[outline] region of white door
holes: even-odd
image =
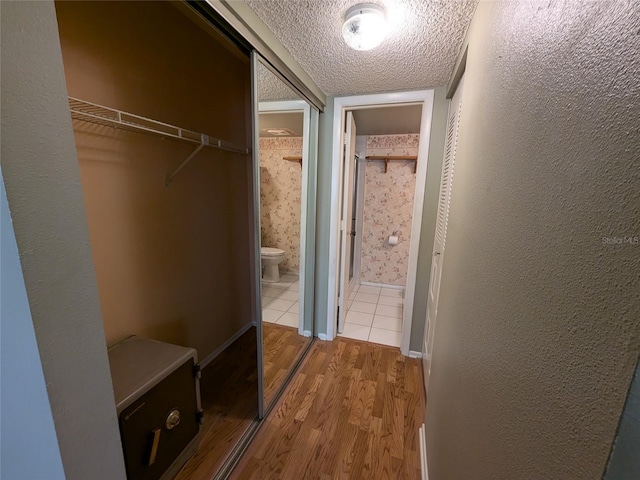
[[[339,288],[337,329],[338,333],[342,333],[344,325],[344,320],[347,312],[348,300],[353,285],[350,281],[349,276],[349,268],[351,260],[352,213],[353,207],[353,193],[355,165],[355,155],[356,127],[352,112],[347,112],[346,121],[346,132],[344,133],[343,164],[343,173],[342,204],[340,226],[340,248],[341,252],[340,259]]]
[[[431,269],[423,351],[423,355],[425,383],[425,388],[428,388],[428,384],[434,340],[434,335],[437,316],[438,302],[446,239],[447,227],[455,161],[459,120],[461,108],[461,101],[464,77],[462,77],[450,104],[447,127],[445,150],[442,171],[437,216],[437,220]]]

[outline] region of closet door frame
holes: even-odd
[[[251,51],[251,88],[252,130],[253,138],[251,167],[250,172],[253,185],[251,202],[253,215],[252,224],[254,236],[253,268],[254,272],[253,278],[252,317],[256,323],[257,353],[258,395],[258,418],[263,419],[265,415],[264,388],[264,381],[262,303],[261,260],[261,245],[260,222],[261,215],[260,202],[260,178],[259,123],[259,101],[258,69],[259,57],[257,52]]]
[[[259,418],[263,418],[275,403],[311,346],[314,330],[315,241],[317,174],[317,151],[318,141],[317,132],[319,111],[303,99],[296,100],[259,102],[259,89],[258,68],[260,63],[288,85],[287,80],[254,50],[251,54],[252,76],[252,115],[253,137],[252,164],[253,188],[253,223],[255,252],[254,299],[252,307],[257,324],[258,347],[259,399]],[[273,400],[271,405],[264,405],[264,383],[262,305],[261,256],[261,234],[260,179],[259,116],[260,112],[303,112],[303,134],[301,182],[300,236],[299,297],[299,313],[298,334],[310,339],[300,357],[292,367],[287,379]]]

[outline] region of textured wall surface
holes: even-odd
[[[301,170],[300,163],[284,160],[284,156],[302,156],[302,137],[292,137],[288,138],[260,138],[260,156],[261,236],[262,246],[283,249],[285,253],[285,258],[279,266],[280,270],[298,272],[300,263],[300,225],[301,203]]]
[[[386,174],[383,161],[366,161],[364,189],[361,267],[361,281],[401,286],[405,286],[408,266],[416,175],[414,171],[414,161],[395,161],[389,162]],[[371,135],[366,138],[366,156],[391,155],[418,155],[419,134],[406,134],[404,135]],[[399,240],[397,245],[389,245],[388,238],[396,230]]]
[[[70,480],[101,479],[125,479],[125,474],[97,289],[91,254],[78,167],[68,106],[63,67],[53,2],[1,2],[2,29],[2,170],[31,313],[66,479]],[[41,449],[55,448],[43,434]]]
[[[0,478],[10,480],[38,478],[61,480],[65,478],[49,400],[37,345],[16,243],[1,172],[0,173],[0,299],[0,419]]]
[[[634,379],[630,388],[625,407],[619,426],[617,435],[606,474],[604,480],[635,480],[640,478],[640,363],[639,361],[635,374]]]
[[[481,2],[470,29],[458,147],[427,411],[427,439],[430,480],[599,479],[603,473],[640,348],[640,277],[638,268],[640,227],[640,34],[640,5],[636,2],[523,2]]]
[[[299,100],[300,96],[294,92],[279,78],[266,67],[262,63],[258,63],[258,89],[259,87],[258,98],[263,101]]]
[[[377,0],[373,2],[384,6],[390,27],[390,33],[381,45],[370,51],[356,51],[347,46],[343,39],[341,31],[346,11],[356,3],[350,0],[299,1],[295,0],[245,0],[248,4],[327,95],[342,95],[425,88],[446,84],[448,80],[467,26],[478,0],[462,0],[446,2],[435,0]]]

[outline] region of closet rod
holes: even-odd
[[[121,128],[140,133],[148,133],[171,138],[197,144],[198,146],[177,169],[168,176],[165,184],[168,185],[175,175],[206,146],[222,150],[245,155],[250,154],[250,149],[230,142],[162,122],[79,99],[74,97],[68,97],[71,115],[73,119],[84,121],[115,128]]]

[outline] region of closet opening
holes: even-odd
[[[133,405],[136,418],[151,418],[130,436],[123,434],[124,417],[119,418],[128,475],[141,471],[144,478],[209,478],[224,465],[258,417],[261,393],[258,351],[261,339],[252,299],[259,297],[254,260],[257,249],[253,221],[257,213],[253,203],[252,68],[248,53],[189,13],[189,6],[165,2],[59,2],[55,3],[83,195],[106,342],[111,354],[132,336],[196,350],[200,368],[200,406],[198,413],[177,407],[153,417],[154,405],[171,404],[176,388],[157,393],[166,380],[146,378],[154,395]],[[123,363],[132,372],[159,359],[148,356]],[[197,437],[187,443],[176,440],[192,423],[198,422]],[[115,386],[121,373],[111,370]]]

